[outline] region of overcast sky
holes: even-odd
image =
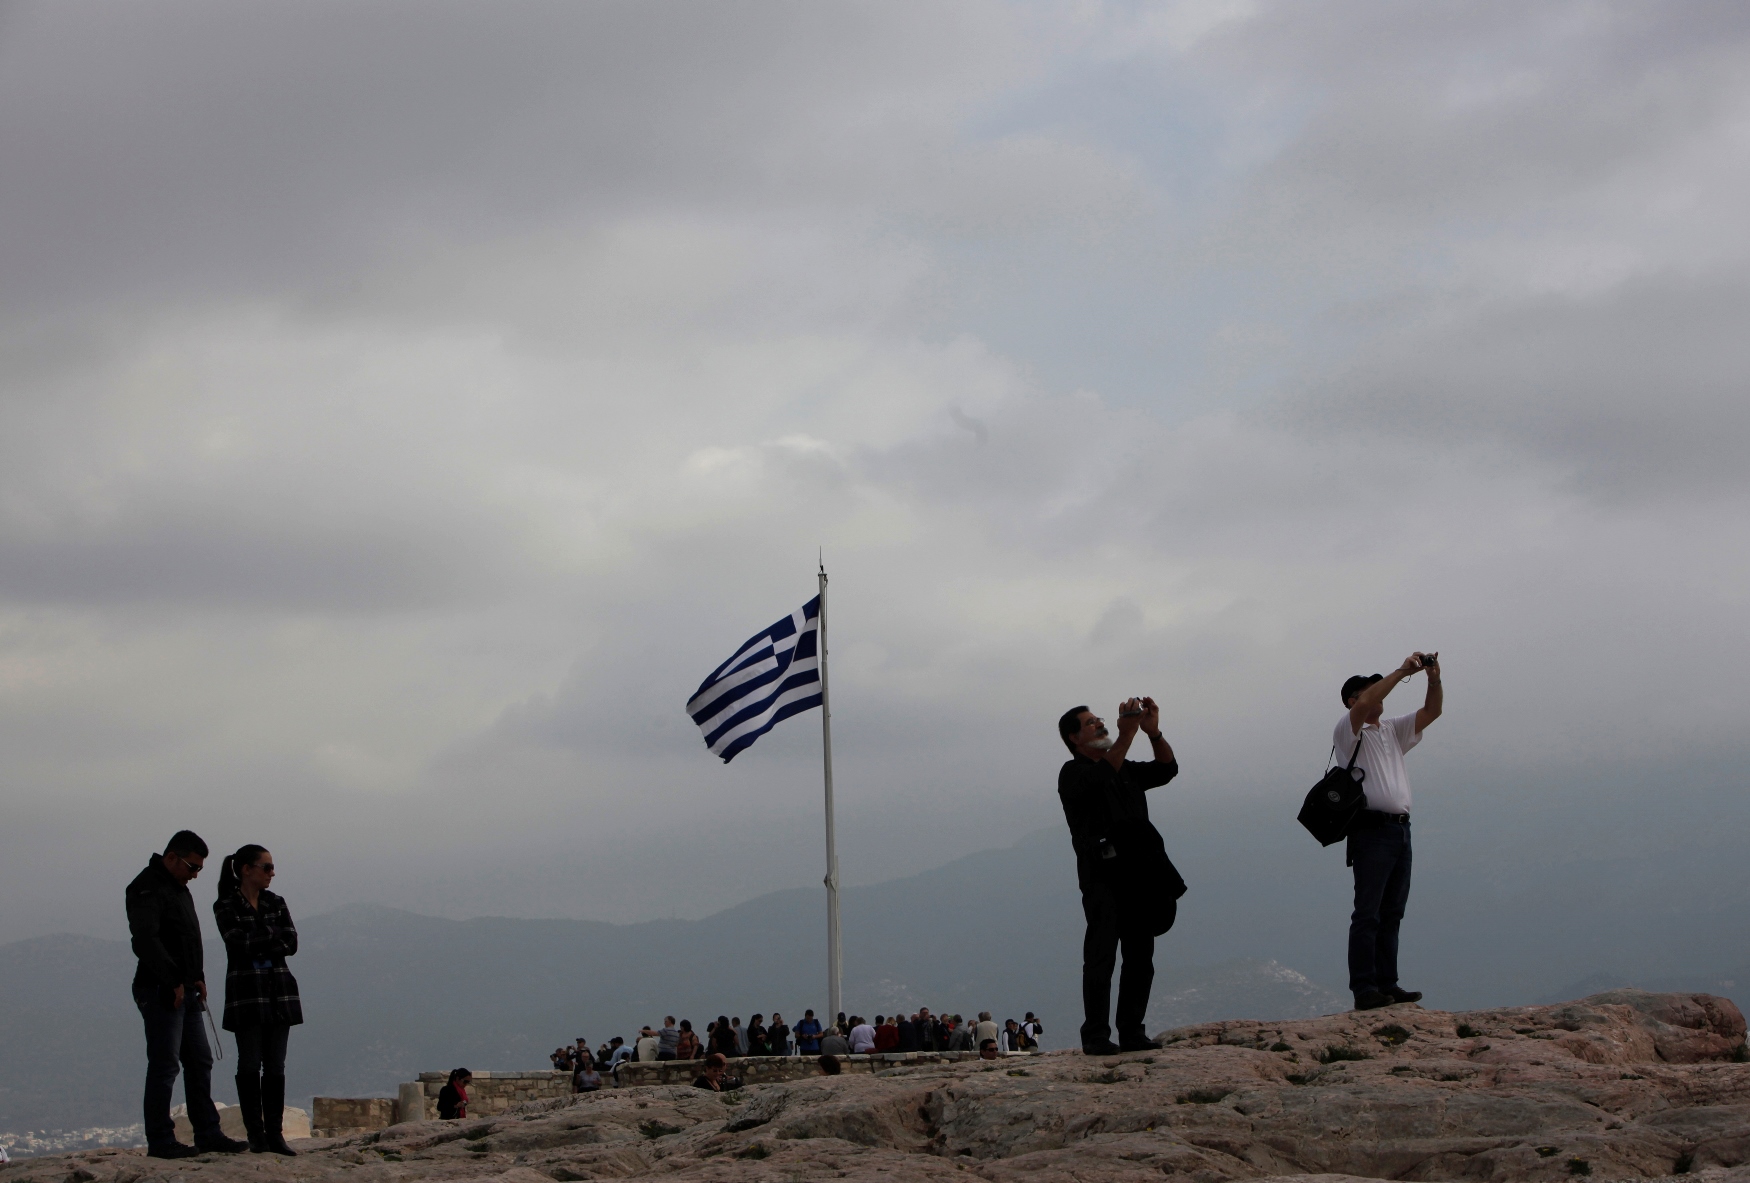
[[[1323,764],[1345,675],[1387,669],[1418,647],[1446,654],[1449,712],[1418,757],[1425,800],[1485,764],[1535,787],[1585,768],[1663,766],[1670,785],[1744,747],[1750,412],[1750,8],[1738,3],[439,4],[347,3],[0,5],[0,940],[61,930],[120,935],[120,887],[175,828],[272,847],[296,912],[372,899],[445,915],[692,916],[822,875],[818,715],[795,719],[723,767],[682,712],[692,688],[750,634],[812,597],[817,552],[830,569],[840,849],[847,881],[879,881],[1057,824],[1055,716],[1069,705],[1156,694],[1190,795],[1278,799],[1284,826]]]

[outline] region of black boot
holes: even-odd
[[[260,1097],[264,1147],[267,1152],[296,1157],[296,1152],[288,1146],[283,1136],[283,1123],[285,1088],[285,1078],[283,1074],[264,1073],[261,1080],[261,1093]]]
[[[235,1078],[237,1093],[247,1136],[248,1150],[253,1153],[264,1153],[267,1149],[263,1132],[263,1119],[261,1101],[261,1079],[258,1072],[239,1073]]]

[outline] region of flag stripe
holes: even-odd
[[[748,640],[703,682],[687,704],[687,711],[700,730],[709,749],[727,762],[782,720],[821,704],[817,638],[819,597]]]

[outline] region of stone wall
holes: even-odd
[[[310,1135],[317,1137],[341,1137],[363,1132],[382,1129],[397,1122],[397,1102],[391,1098],[343,1098],[318,1096],[313,1098]]]
[[[817,1056],[792,1056],[788,1057],[739,1057],[729,1059],[727,1075],[740,1078],[744,1084],[767,1083],[807,1078],[821,1074]],[[979,1058],[977,1052],[894,1052],[837,1057],[843,1073],[868,1074],[909,1063],[945,1063]],[[690,1084],[701,1070],[700,1061],[660,1061],[652,1063],[623,1063],[617,1075],[617,1087],[659,1084]],[[1031,1053],[1013,1053],[1022,1057]]]
[[[504,1113],[515,1105],[530,1101],[554,1099],[571,1095],[571,1073],[546,1070],[530,1072],[475,1072],[468,1088],[469,1097],[468,1112],[469,1117],[497,1116]],[[422,1118],[405,1117],[400,1120],[433,1119],[437,1118],[437,1097],[448,1079],[448,1072],[420,1073],[418,1079],[424,1092],[425,1112]]]
[[[429,1072],[402,1086],[401,1099],[315,1097],[310,1132],[317,1137],[343,1137],[384,1129],[400,1122],[437,1119],[437,1097],[449,1078],[447,1072]],[[476,1072],[469,1087],[469,1117],[498,1116],[523,1103],[571,1096],[571,1074],[548,1070],[531,1072]],[[729,1060],[728,1074],[750,1084],[796,1080],[821,1074],[817,1056],[740,1057]],[[690,1084],[700,1071],[700,1061],[662,1061],[651,1063],[622,1063],[616,1078],[603,1077],[605,1087],[665,1084]],[[838,1056],[843,1073],[870,1074],[909,1063],[944,1063],[978,1058],[975,1052],[920,1052]],[[413,1112],[416,1097],[421,1111]]]

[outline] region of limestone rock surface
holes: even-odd
[[[1722,997],[1617,991],[1573,1003],[1461,1013],[1427,1011],[1413,1005],[1306,1020],[1214,1023],[1167,1032],[1163,1050],[1095,1059],[1070,1052],[955,1064],[899,1064],[880,1073],[761,1085],[727,1095],[665,1084],[529,1104],[489,1120],[409,1123],[350,1140],[303,1140],[297,1159],[244,1155],[163,1162],[134,1151],[83,1152],[17,1162],[0,1183],[520,1183],[646,1177],[685,1181],[988,1180],[992,1183],[1129,1180],[1344,1182],[1377,1179],[1573,1182],[1685,1175],[1699,1183],[1750,1183],[1750,1073],[1741,1012]]]

